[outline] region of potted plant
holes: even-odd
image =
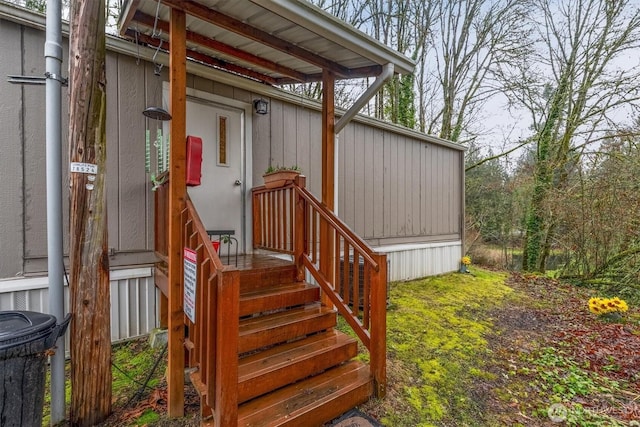
[[[264,183],[265,187],[270,189],[282,187],[293,182],[296,176],[300,174],[301,172],[300,168],[296,165],[292,166],[269,166],[263,175]]]

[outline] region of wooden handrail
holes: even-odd
[[[275,189],[260,187],[253,189],[253,247],[292,254],[298,270],[298,279],[303,280],[306,271],[315,279],[325,295],[323,302],[334,305],[369,351],[372,374],[374,378],[376,395],[384,397],[386,384],[386,255],[377,253],[332,212],[312,195],[305,187],[305,177],[299,176],[294,183]]]
[[[305,199],[308,205],[317,210],[324,221],[325,220],[329,225],[329,226],[339,231],[339,232],[351,246],[364,256],[367,262],[371,264],[376,271],[379,269],[378,263],[373,259],[375,253],[372,248],[351,230],[345,223],[338,219],[338,217],[317,200],[315,198],[305,187],[296,186],[296,191],[300,193]]]
[[[304,197],[306,203],[321,213],[322,218],[333,228],[341,231],[348,243],[359,250],[359,252],[366,256],[367,261],[373,265],[376,270],[379,268],[377,263],[372,256],[375,252],[356,234],[344,223],[340,220],[324,205],[320,202],[304,187],[297,186],[292,183],[275,190],[281,192],[293,189]],[[274,192],[274,190],[262,186],[253,189],[254,200],[261,195]],[[260,247],[280,252],[288,252],[265,246],[257,245]],[[254,239],[254,247],[255,245],[255,237]]]
[[[203,416],[212,416],[215,426],[237,426],[238,384],[239,296],[239,273],[237,269],[223,264],[215,251],[201,220],[192,202],[187,198],[186,205],[181,214],[183,248],[196,252],[196,275],[195,314],[194,323],[185,314],[184,321],[186,326],[185,347],[188,353],[187,362],[189,366],[197,368],[194,383],[202,395]],[[165,180],[156,190],[155,204],[156,212],[156,251],[161,260],[165,248],[167,224],[167,203],[166,191],[169,179]]]

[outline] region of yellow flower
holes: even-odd
[[[622,313],[628,311],[628,306],[626,302],[618,297],[615,297],[611,299],[605,298],[594,297],[589,299],[588,306],[590,311],[595,314],[605,314],[609,313],[618,312]]]
[[[625,301],[621,301],[618,307],[618,311],[623,312],[629,311],[628,310],[628,306],[626,302]]]
[[[461,260],[462,264],[466,265],[470,265],[471,263],[471,258],[468,256],[464,256]]]

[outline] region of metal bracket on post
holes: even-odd
[[[9,75],[7,75],[8,79],[6,80],[10,83],[15,84],[40,85],[44,85],[46,82],[46,77],[32,76]]]
[[[68,78],[64,78],[64,77],[53,74],[49,72],[45,72],[45,78],[48,79],[52,79],[57,81],[61,83],[62,86],[67,87],[68,85]]]
[[[46,80],[50,79],[58,81],[63,86],[68,86],[68,79],[58,75],[49,72],[45,72],[44,77],[36,76],[7,75],[9,83],[15,84],[38,85],[42,85],[46,84]]]

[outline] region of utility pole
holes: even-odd
[[[72,426],[92,426],[104,420],[110,414],[112,393],[109,276],[106,195],[106,141],[105,0],[76,0],[71,3],[70,26],[70,109],[69,132],[70,186],[70,276],[71,311],[73,316],[71,324],[71,397],[70,420]]]

